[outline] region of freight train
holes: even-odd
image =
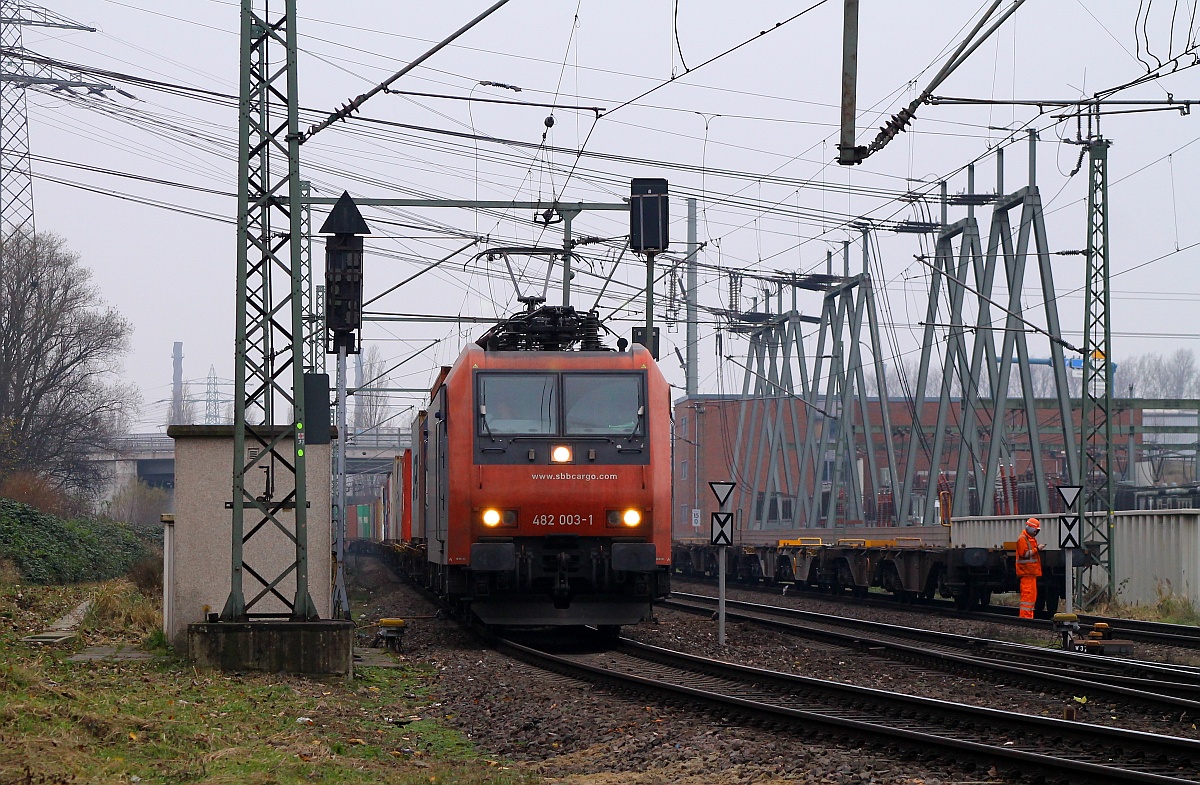
[[[443,369],[432,390],[429,408],[415,417],[406,486],[407,504],[392,505],[401,522],[384,548],[400,569],[484,624],[501,627],[594,625],[611,633],[650,616],[653,601],[669,594],[671,559],[670,389],[647,348],[618,340],[616,351],[605,346],[597,313],[543,304],[542,298],[521,298],[527,309],[501,322],[465,348],[453,366]]]
[[[738,545],[726,548],[727,573],[732,579],[755,583],[793,585],[830,592],[864,596],[873,588],[881,589],[906,602],[932,599],[936,596],[953,599],[960,610],[989,606],[992,595],[1017,591],[1019,587],[1015,571],[1015,541],[996,548],[942,546],[923,543],[919,538],[896,538],[888,540],[843,539],[829,545],[816,538],[781,539],[770,544]],[[717,575],[719,550],[706,541],[682,540],[674,544],[674,569],[683,577],[704,577]],[[1064,596],[1065,566],[1062,550],[1043,550],[1042,559],[1043,576],[1038,579],[1037,610],[1053,614]],[[1094,564],[1091,552],[1084,548],[1075,558],[1075,567]]]

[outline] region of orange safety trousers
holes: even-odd
[[[1037,576],[1021,576],[1019,580],[1020,584],[1020,595],[1019,618],[1033,619],[1037,593]]]

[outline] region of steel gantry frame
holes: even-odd
[[[976,194],[973,165],[967,168],[967,193],[948,197],[944,189],[933,258],[917,257],[928,269],[928,297],[917,376],[911,390],[898,398],[889,394],[886,361],[896,361],[884,343],[870,271],[870,229],[862,227],[863,273],[851,276],[848,247],[843,275],[810,276],[798,287],[822,291],[820,318],[800,314],[793,295],[792,311],[782,313],[782,276],[779,314],[762,323],[763,314],[739,314],[733,306],[734,330],[749,338],[730,469],[739,480],[736,502],[749,529],[835,526],[872,516],[880,525],[935,524],[938,515],[933,502],[941,489],[949,506],[942,516],[994,513],[993,486],[1016,452],[1028,453],[1038,508],[1050,511],[1045,453],[1062,451],[1064,482],[1078,475],[1078,456],[1064,350],[1081,351],[1062,340],[1050,253],[1036,178],[1036,136],[1029,136],[1029,184],[1010,193],[1005,192],[1003,150],[997,152],[996,192]],[[1047,340],[1055,392],[1049,423],[1041,420],[1030,367],[1030,335]],[[1021,295],[1032,274],[1037,275],[1042,303],[1028,309]],[[986,247],[975,214],[976,206],[993,205]],[[900,403],[911,422],[907,447],[895,443],[907,426],[892,411]],[[967,205],[967,216],[952,223],[946,218],[949,204]],[[817,324],[813,334],[803,334],[804,324]],[[865,507],[874,493],[874,516]],[[867,379],[874,373],[873,400]]]
[[[230,593],[220,617],[227,620],[281,616],[308,621],[319,616],[309,592],[304,403],[305,286],[302,252],[301,186],[299,164],[300,129],[297,90],[296,0],[268,3],[258,12],[255,0],[242,0],[240,37],[237,265],[232,500],[232,548]],[[262,538],[277,531],[294,545],[295,559],[281,569],[271,569],[269,564],[251,565],[246,558],[256,536]],[[272,597],[287,610],[283,613],[257,610],[256,606]],[[267,476],[261,494],[250,487],[249,477],[261,471]],[[246,599],[245,575],[255,580],[257,593]],[[294,580],[292,597],[283,594]]]

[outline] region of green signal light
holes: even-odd
[[[304,456],[304,450],[305,449],[301,448],[296,450],[296,454],[299,458]]]

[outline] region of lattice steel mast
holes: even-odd
[[[231,590],[221,617],[227,620],[276,615],[252,610],[269,595],[284,605],[293,621],[319,617],[309,592],[304,405],[304,280],[302,271],[299,154],[301,136],[298,116],[295,0],[274,3],[284,11],[271,14],[272,3],[263,1],[264,12],[256,12],[254,0],[241,0],[238,194],[238,245],[234,403],[234,447]],[[295,560],[276,574],[260,572],[245,561],[245,547],[262,530],[282,532],[295,546]],[[261,495],[247,487],[247,473],[266,470],[267,482]],[[244,583],[246,573],[257,582],[257,593],[247,601]],[[291,600],[281,592],[279,586],[294,575],[295,591]],[[291,421],[277,425],[280,414]],[[246,527],[247,511],[254,525]]]
[[[1084,540],[1099,544],[1098,562],[1107,571],[1107,591],[1110,599],[1116,595],[1111,550],[1115,493],[1112,473],[1115,466],[1111,415],[1113,410],[1109,285],[1110,271],[1107,198],[1107,153],[1111,143],[1099,134],[1099,105],[1092,109],[1095,133],[1089,135],[1084,144],[1088,154],[1089,181],[1088,202],[1088,229],[1086,258],[1085,315],[1081,427],[1082,437],[1079,485],[1085,487],[1083,511],[1105,513],[1100,516],[1086,516]],[[1081,593],[1086,587],[1092,568],[1086,568],[1078,585]]]
[[[23,43],[23,28],[27,26],[96,32],[95,28],[79,24],[44,8],[23,3],[18,0],[0,0],[0,237],[9,237],[15,234],[32,234],[35,230],[28,124],[26,89],[32,86],[47,86],[61,89],[80,88],[96,92],[113,89],[113,85],[88,79],[31,61]]]

